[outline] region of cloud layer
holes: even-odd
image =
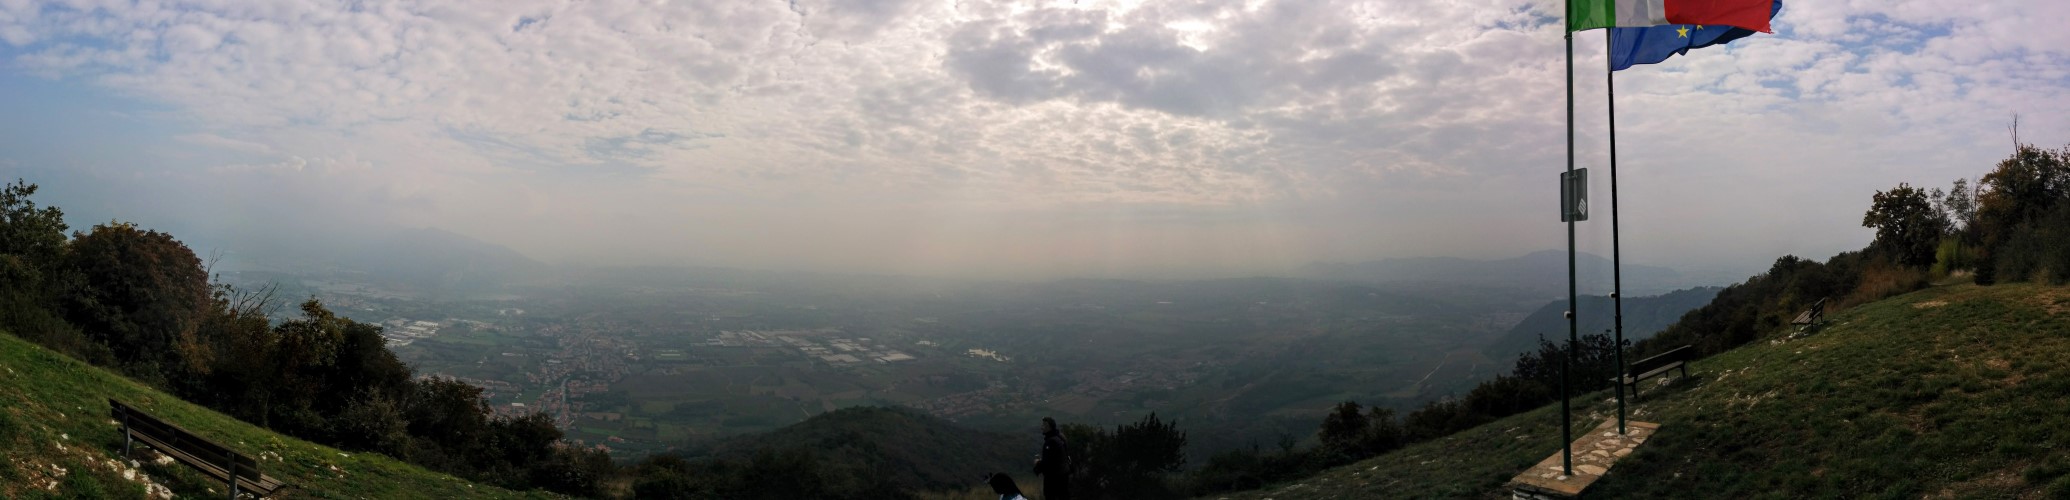
[[[221,177],[314,190],[285,198],[339,197],[337,209],[402,223],[446,226],[547,258],[903,271],[975,272],[1010,267],[1045,273],[1099,274],[1156,267],[1254,272],[1319,260],[1418,254],[1508,255],[1560,245],[1560,226],[1549,223],[1552,173],[1565,167],[1564,61],[1554,2],[1503,0],[1428,2],[1262,1],[504,1],[0,1],[0,69],[151,105],[131,112],[172,138],[140,160],[205,201]],[[1620,167],[1630,169],[1628,247],[1663,263],[1764,260],[1784,251],[1819,255],[1865,242],[1851,222],[1870,192],[1903,181],[1937,184],[1980,173],[2005,150],[2004,125],[2018,111],[2024,135],[2045,143],[2070,141],[2070,6],[2060,2],[1790,2],[1772,34],[1618,74]],[[1600,32],[1575,36],[1581,166],[1606,164]]]

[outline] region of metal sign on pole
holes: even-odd
[[[1582,168],[1560,173],[1560,182],[1562,206],[1561,222],[1575,222],[1588,220],[1587,191],[1587,175],[1588,169]]]
[[[1575,223],[1586,215],[1586,196],[1576,196],[1569,198],[1563,196],[1563,218],[1567,225],[1569,292],[1567,316],[1569,324],[1569,340],[1561,374],[1562,440],[1563,444],[1562,461],[1564,476],[1573,476],[1571,408],[1569,400],[1570,373],[1578,329],[1575,306],[1577,302],[1575,245],[1576,235]],[[1573,50],[1572,30],[1565,32],[1566,69],[1567,147],[1566,170],[1562,183],[1563,191],[1581,195],[1580,190],[1568,186],[1585,186],[1585,183],[1576,183],[1574,137]],[[1572,5],[1568,0],[1567,10],[1571,15]]]

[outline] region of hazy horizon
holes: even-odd
[[[1163,278],[1286,275],[1308,264],[1428,256],[1498,259],[1565,246],[1554,175],[1565,168],[1563,69],[1557,2],[995,2],[991,1],[401,3],[0,2],[0,176],[42,185],[37,203],[62,207],[75,231],[115,218],[169,231],[205,246],[309,239],[330,228],[435,227],[557,264],[694,266],[1005,279],[1085,277]],[[1769,33],[1616,73],[1625,262],[1693,269],[1759,269],[1784,253],[1817,259],[1865,245],[1873,233],[1858,225],[1871,193],[1905,182],[1933,188],[1980,175],[2013,149],[2006,128],[2018,112],[2021,140],[2052,148],[2070,142],[2069,4],[2040,2],[1847,4],[1789,1]],[[1577,167],[1592,167],[1593,220],[1579,225],[1579,251],[1611,255],[1601,32],[1575,35]]]

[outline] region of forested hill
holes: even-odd
[[[1684,315],[1711,302],[1723,288],[1717,287],[1700,287],[1671,292],[1662,295],[1624,299],[1624,337],[1634,342],[1648,338],[1674,324]],[[1538,351],[1540,338],[1556,342],[1566,337],[1568,325],[1563,313],[1567,307],[1566,300],[1556,300],[1547,303],[1513,327],[1501,338],[1483,349],[1483,353],[1496,360],[1512,360],[1520,354]],[[1611,297],[1599,295],[1579,296],[1578,332],[1582,335],[1598,334],[1613,329],[1615,305]]]
[[[1027,435],[1019,436],[968,429],[912,409],[885,407],[851,407],[820,414],[798,423],[766,433],[738,437],[718,444],[711,453],[725,458],[749,458],[763,450],[810,450],[831,462],[876,468],[873,472],[906,489],[932,489],[967,485],[992,472],[1022,472],[1039,449],[1040,437],[1032,424]]]

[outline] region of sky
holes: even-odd
[[[42,185],[39,202],[64,207],[75,229],[118,218],[223,246],[255,238],[293,239],[344,226],[436,227],[501,245],[547,263],[671,265],[1003,278],[1231,276],[1290,273],[1311,262],[1426,256],[1499,258],[1566,246],[1556,179],[1566,167],[1566,61],[1557,2],[1539,0],[1235,1],[744,0],[638,1],[0,0],[0,174]],[[1906,182],[1934,187],[1981,175],[2013,149],[2008,127],[2017,113],[2021,141],[2057,148],[2070,140],[2070,1],[1794,0],[1766,33],[1616,74],[1621,251],[1628,262],[1695,268],[1759,270],[1783,253],[1820,258],[1867,244],[1873,233],[1858,224],[1872,193]],[[1608,144],[1603,31],[1574,35],[1576,166],[1591,168],[1592,219],[1575,227],[1581,251],[1610,254]]]

